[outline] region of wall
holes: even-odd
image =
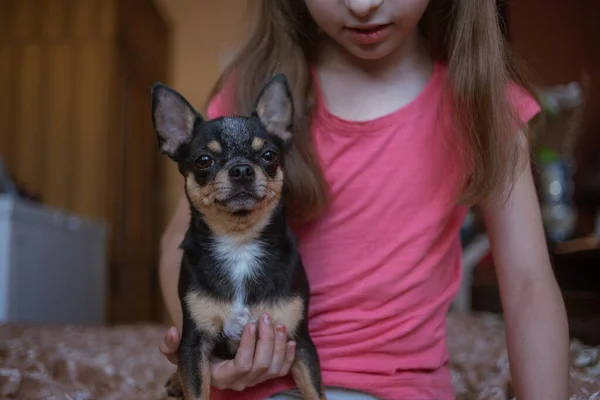
[[[109,120],[104,113],[109,100],[110,68],[114,53],[111,45],[114,34],[114,8],[111,2],[97,3],[86,1],[71,2],[45,1],[40,4],[31,0],[0,1],[0,118],[2,125],[0,132],[0,153],[18,182],[42,197],[47,204],[72,211],[87,217],[104,220],[108,213],[104,196],[107,190],[107,134]]]
[[[211,89],[218,76],[220,63],[236,45],[247,27],[248,15],[246,0],[155,0],[172,26],[170,65],[171,71],[168,83],[183,94],[200,112],[204,112],[204,105]],[[183,192],[183,181],[172,162],[165,158],[164,162],[165,176],[165,217],[169,218]]]
[[[150,88],[153,82],[166,79],[168,30],[153,4],[145,0],[1,0],[0,5],[0,145],[0,151],[17,182],[41,197],[45,204],[107,223],[110,237],[109,262],[106,275],[109,301],[107,305],[111,323],[157,319],[156,295],[158,291],[157,262],[158,244],[163,222],[160,187],[162,169],[150,118]]]

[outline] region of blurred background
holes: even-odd
[[[247,28],[249,11],[245,0],[0,0],[0,239],[0,321],[86,322],[107,324],[166,321],[159,286],[157,269],[159,237],[181,193],[182,181],[172,163],[158,153],[150,116],[150,87],[156,81],[167,83],[183,93],[198,109],[203,111],[208,92]],[[549,117],[535,140],[536,172],[549,243],[572,318],[583,315],[600,321],[600,290],[597,219],[600,196],[600,33],[598,26],[600,3],[592,0],[568,1],[521,0],[499,5],[512,45],[529,67]],[[479,249],[464,290],[468,292],[468,309],[496,311],[498,303],[492,263],[484,247]],[[466,253],[481,234],[475,210],[466,221],[463,236]]]
[[[41,320],[103,322],[157,321],[164,318],[157,272],[158,242],[163,228],[182,192],[182,182],[173,164],[159,154],[150,116],[150,88],[154,82],[160,81],[176,87],[200,110],[224,60],[233,48],[245,22],[246,5],[240,0],[199,1],[185,0],[0,0],[0,154],[5,192],[18,190],[19,201],[5,200],[0,212],[3,223],[11,221],[12,231],[2,230],[0,250],[0,317],[6,320]]]

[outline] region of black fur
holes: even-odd
[[[299,294],[303,297],[308,297],[308,284],[297,248],[295,238],[286,223],[282,205],[278,204],[271,222],[260,235],[257,241],[261,242],[265,250],[265,255],[262,260],[261,278],[245,282],[245,286],[248,303],[257,304],[264,300],[272,300],[289,297],[295,294]],[[234,296],[232,281],[218,265],[218,261],[210,250],[214,235],[196,210],[191,208],[192,222],[180,247],[184,250],[179,286],[179,294],[182,298],[191,290],[201,289],[218,299],[232,300]]]
[[[240,163],[261,168],[265,175],[273,179],[282,165],[285,152],[290,143],[289,134],[292,130],[293,110],[289,88],[284,76],[278,75],[265,86],[258,99],[256,110],[247,117],[223,117],[206,121],[179,93],[161,84],[156,84],[152,91],[152,119],[158,134],[159,147],[178,164],[179,171],[184,176],[193,175],[196,183],[202,187],[214,181],[218,173]],[[236,356],[226,344],[227,339],[221,331],[216,338],[196,323],[184,299],[190,293],[200,293],[215,300],[233,301],[236,295],[234,280],[213,250],[219,235],[215,233],[203,214],[194,205],[189,193],[191,222],[180,247],[183,251],[178,288],[183,314],[182,340],[179,351],[181,381],[196,398],[200,398],[202,391],[201,369],[212,353],[224,359]],[[290,332],[297,342],[297,362],[304,363],[319,399],[323,397],[318,356],[309,334],[307,321],[308,311],[309,285],[297,247],[296,239],[288,225],[282,200],[279,196],[271,200],[274,204],[269,221],[254,239],[254,243],[260,243],[262,249],[258,273],[243,282],[246,305],[255,305],[270,301],[291,299],[300,296],[304,304],[303,317],[295,332]],[[278,132],[269,131],[267,118],[278,112],[289,118],[289,123],[283,124],[276,120],[271,126],[282,131]],[[264,143],[260,150],[252,149],[252,141],[259,137]],[[251,184],[237,184],[236,190],[251,190]],[[210,142],[218,142],[220,151],[211,150]],[[268,151],[275,155],[276,161],[264,156]],[[177,393],[176,388],[170,387],[170,393]],[[282,111],[276,107],[291,107]],[[266,116],[259,113],[266,108]],[[268,95],[280,97],[271,100]],[[261,105],[261,101],[274,101]]]

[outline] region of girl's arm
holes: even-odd
[[[169,222],[161,238],[160,249],[159,272],[159,277],[163,299],[172,322],[180,332],[182,323],[182,314],[181,307],[178,295],[178,286],[179,272],[182,255],[179,245],[182,241],[189,225],[190,219],[190,214],[189,205],[185,196],[186,195],[182,195],[178,203],[173,216]]]
[[[483,212],[486,229],[489,235],[498,278],[507,330],[507,346],[512,375],[517,398],[521,400],[563,400],[568,398],[569,376],[569,333],[564,303],[552,270],[543,228],[540,210],[531,171],[529,167],[519,176],[507,201],[498,200],[485,208]]]

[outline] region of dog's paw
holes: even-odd
[[[183,391],[179,377],[177,373],[174,373],[168,380],[165,385],[166,395],[164,400],[184,400],[184,395]]]
[[[250,310],[246,307],[236,307],[231,313],[229,319],[225,323],[223,328],[223,332],[224,336],[232,340],[236,341],[240,340],[244,328],[250,319]]]

